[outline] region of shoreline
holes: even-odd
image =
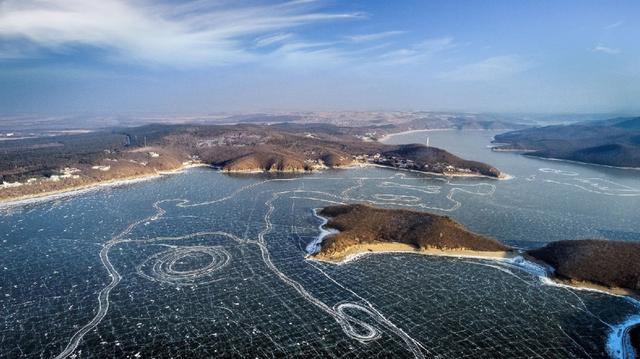
[[[309,174],[325,170],[325,169],[306,171],[266,171],[260,170],[234,171],[230,171],[214,167],[207,164],[191,164],[189,165],[184,165],[172,170],[157,171],[157,172],[134,176],[122,177],[101,181],[97,181],[80,186],[73,186],[63,189],[0,199],[0,209],[51,200],[84,193],[102,187],[113,187],[133,183],[154,179],[166,175],[178,173],[191,168],[202,167],[208,167],[229,174],[245,174],[249,175],[267,173]],[[482,178],[498,180],[507,180],[513,178],[507,174],[503,174],[499,177],[495,177],[478,174],[447,174],[407,169],[369,163],[354,163],[350,165],[332,168],[326,168],[330,170],[334,169],[338,170],[362,167],[375,167],[401,171],[420,173],[435,176],[454,178]]]
[[[397,132],[386,134],[376,140],[382,143],[390,138],[395,136],[415,133],[422,132],[429,132],[452,131],[488,131],[486,132],[492,131],[496,132],[501,131],[513,131],[517,129],[467,129],[445,128],[439,129],[427,129],[409,130]]]
[[[555,268],[545,262],[528,255],[523,252],[521,256],[521,263],[517,263],[516,265],[526,270],[526,267],[535,266],[540,267],[541,270],[528,271],[537,275],[545,284],[558,287],[564,287],[584,291],[588,291],[601,293],[619,297],[624,297],[637,302],[640,307],[640,298],[639,294],[629,289],[618,287],[611,287],[592,282],[581,280],[560,278],[554,275]]]
[[[455,178],[482,178],[496,180],[508,180],[514,177],[510,175],[502,172],[500,176],[496,177],[480,174],[473,174],[459,173],[447,174],[441,173],[416,170],[405,168],[400,168],[372,163],[360,163],[344,168],[357,167],[375,167],[415,173],[419,173],[442,177]]]
[[[176,174],[191,168],[202,167],[210,167],[205,164],[193,164],[189,165],[184,165],[172,170],[167,170],[141,175],[116,178],[104,181],[98,181],[79,186],[74,186],[58,190],[45,192],[40,193],[8,198],[0,200],[0,210],[13,207],[54,200],[82,194],[105,187],[115,187],[156,179],[166,175]]]
[[[396,136],[415,133],[422,132],[431,132],[452,131],[456,131],[456,129],[450,128],[444,128],[442,129],[431,129],[413,130],[409,130],[397,132],[386,134],[376,140],[378,142],[383,143],[387,140],[395,136]]]
[[[316,173],[328,170],[347,170],[355,168],[363,168],[372,167],[388,169],[399,171],[418,173],[442,177],[455,178],[482,178],[498,180],[506,180],[514,178],[510,175],[502,172],[499,177],[490,176],[477,173],[463,173],[457,172],[449,174],[428,171],[424,171],[405,168],[393,167],[393,166],[364,162],[352,162],[351,164],[331,167],[326,167],[308,170],[288,170],[266,171],[261,169],[239,170],[229,170],[218,167],[211,167],[223,173],[236,174],[273,174],[277,173],[300,174],[309,174]]]
[[[307,253],[311,253],[316,254],[321,248],[321,244],[324,239],[328,236],[332,234],[338,233],[338,231],[330,228],[325,228],[325,225],[328,223],[329,219],[325,217],[320,216],[318,213],[318,208],[315,208],[312,210],[314,217],[319,218],[322,222],[318,227],[320,233],[316,239],[315,239],[306,246],[305,249]]]
[[[357,244],[336,255],[326,256],[315,254],[310,254],[307,259],[311,260],[329,263],[337,265],[342,265],[359,259],[369,255],[396,253],[406,253],[440,257],[469,258],[497,260],[502,260],[515,258],[518,256],[517,252],[511,251],[479,251],[467,249],[463,249],[417,248],[411,245],[397,242],[379,242],[377,243]]]
[[[301,174],[317,172],[319,170],[268,170],[258,169],[236,170],[228,169],[213,167],[224,173],[241,174],[263,174],[286,173]]]
[[[554,283],[552,285],[572,288],[578,290],[595,292],[621,297],[626,297],[635,300],[639,300],[638,294],[631,290],[619,287],[609,287],[595,283],[586,281],[574,280],[567,280],[560,278],[550,276],[545,278]]]
[[[503,149],[499,146],[489,146],[492,152],[503,153],[516,153],[528,158],[562,162],[573,164],[585,165],[592,166],[609,168],[613,169],[632,170],[640,171],[640,167],[636,167],[618,166],[602,164],[585,162],[573,160],[552,157],[538,156],[531,154],[539,151],[538,150],[526,149]]]
[[[572,160],[558,158],[538,156],[523,153],[522,155],[529,158],[547,160],[551,161],[564,162],[575,164],[585,165],[615,169],[628,170],[640,171],[640,167],[629,167],[617,166],[601,164],[584,162]]]
[[[502,149],[498,147],[487,146],[491,149],[492,152],[503,153],[516,153],[523,154],[537,152],[536,150],[522,149]]]

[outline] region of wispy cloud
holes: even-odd
[[[312,0],[300,0],[277,4],[245,6],[230,2],[221,3],[199,0],[189,1],[178,6],[159,5],[148,0],[131,1],[123,0],[103,0],[97,1],[75,0],[5,0],[0,3],[0,37],[16,42],[21,41],[27,49],[39,48],[57,53],[64,53],[80,46],[100,48],[122,60],[174,66],[186,66],[234,63],[250,60],[253,56],[246,43],[248,38],[256,44],[264,46],[285,40],[285,34],[265,39],[266,34],[305,25],[322,22],[361,18],[362,13],[335,13],[319,10]]]
[[[340,50],[326,43],[313,43],[295,42],[283,45],[263,59],[263,63],[267,64],[273,67],[289,70],[294,69],[302,69],[327,68],[345,65],[353,60],[349,53]]]
[[[618,27],[619,27],[624,24],[624,21],[622,20],[606,25],[604,28],[605,30],[609,30],[614,29]]]
[[[384,53],[379,58],[380,62],[390,64],[401,64],[416,63],[427,59],[438,53],[440,53],[450,49],[456,46],[452,37],[442,37],[429,39],[405,48],[398,49]]]
[[[487,81],[504,79],[532,68],[532,62],[515,55],[506,55],[502,56],[491,57],[476,63],[473,63],[460,66],[450,71],[442,73],[439,78],[447,80],[458,81]]]
[[[612,48],[599,44],[592,48],[591,51],[604,53],[607,54],[618,54],[620,51],[617,49]]]
[[[394,30],[396,31],[375,32],[377,33],[362,34],[347,36],[345,38],[350,41],[355,42],[361,42],[376,41],[403,34],[407,33],[404,31]]]
[[[13,42],[4,42],[0,41],[0,60],[15,60],[24,59],[30,55],[37,51],[32,46],[28,46],[25,44],[17,44]]]
[[[256,47],[265,47],[284,42],[293,38],[294,35],[291,33],[279,33],[277,34],[269,35],[256,39]]]

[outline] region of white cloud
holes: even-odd
[[[502,56],[491,57],[476,63],[463,65],[453,70],[442,73],[439,77],[442,79],[456,81],[486,81],[497,80],[507,78],[531,68],[532,63],[516,55],[506,55]]]
[[[146,0],[5,0],[0,3],[0,38],[23,42],[26,48],[36,47],[55,52],[65,52],[78,46],[88,46],[104,49],[121,59],[146,63],[179,66],[234,63],[250,60],[254,55],[247,50],[246,39],[264,36],[268,33],[319,22],[358,18],[363,16],[357,13],[330,13],[317,10],[309,0],[295,1],[272,5],[238,6],[236,2],[223,4],[201,0],[189,1],[180,5],[156,4]],[[262,44],[277,41],[263,38]]]
[[[345,38],[350,41],[355,42],[363,42],[380,40],[399,35],[406,33],[405,31],[386,31],[384,32],[379,32],[375,33],[363,34],[347,36]]]
[[[619,50],[604,46],[600,44],[591,49],[591,51],[604,53],[609,54],[617,54],[620,52]]]

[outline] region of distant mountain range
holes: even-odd
[[[246,124],[267,124],[286,123],[309,124],[324,123],[344,127],[374,127],[386,128],[390,133],[415,129],[489,129],[512,130],[524,128],[523,123],[531,124],[532,122],[524,120],[522,116],[514,115],[459,113],[451,112],[403,111],[309,111],[304,112],[242,113],[223,113],[192,115],[166,114],[101,115],[70,115],[48,116],[28,115],[0,116],[0,138],[4,132],[14,133],[14,135],[24,137],[28,136],[55,135],[64,130],[94,130],[118,127],[134,127],[147,124],[184,124],[197,125]]]
[[[531,128],[508,132],[495,136],[494,142],[496,145],[494,149],[500,151],[526,151],[530,155],[548,158],[555,158],[604,165],[623,167],[640,167],[640,116],[630,118],[617,118],[598,121],[584,122],[568,125],[562,125]]]

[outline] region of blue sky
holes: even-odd
[[[150,112],[201,113],[228,111],[315,110],[441,110],[497,112],[611,112],[640,113],[640,1],[350,1],[118,0],[0,0],[0,112],[62,113],[83,112],[110,113]]]

